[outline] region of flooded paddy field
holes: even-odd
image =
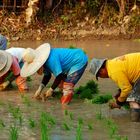
[[[129,114],[129,110],[125,110],[124,108],[111,110],[109,109],[108,104],[96,105],[98,104],[92,104],[84,100],[73,99],[70,105],[64,106],[60,105],[60,99],[56,98],[51,98],[45,102],[34,100],[32,97],[38,86],[41,80],[41,77],[36,74],[31,77],[32,81],[28,82],[30,90],[23,96],[19,93],[16,86],[12,89],[5,91],[1,92],[0,105],[0,112],[1,116],[0,121],[0,139],[3,140],[12,139],[13,137],[22,140],[87,140],[139,140],[140,134],[139,132],[140,128],[140,123],[130,122]],[[89,60],[94,57],[103,58],[111,58],[128,53],[140,51],[140,42],[131,40],[129,41],[107,40],[90,40],[84,41],[50,41],[53,47],[68,47],[71,45],[84,49],[89,56]],[[106,94],[108,93],[115,94],[117,89],[116,85],[109,79],[99,79],[99,81],[96,81],[94,76],[88,72],[88,66],[86,70],[76,87],[86,84],[91,79],[95,80],[99,85],[99,89],[101,94]],[[12,42],[9,46],[22,47],[30,47],[35,48],[43,42],[23,41],[25,42]]]

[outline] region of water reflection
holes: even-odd
[[[51,113],[56,119],[58,124],[56,128],[51,131],[51,140],[74,140],[76,132],[75,128],[77,124],[77,118],[82,117],[85,123],[83,127],[83,140],[94,140],[92,139],[100,140],[110,140],[109,135],[105,126],[95,119],[96,118],[96,114],[100,109],[104,116],[108,118],[113,119],[118,126],[120,136],[121,135],[128,136],[128,140],[140,140],[140,134],[139,132],[140,128],[140,124],[136,123],[130,122],[129,115],[129,111],[122,109],[109,110],[108,105],[104,105],[100,106],[92,105],[87,104],[82,101],[78,101],[73,100],[72,104],[69,106],[61,106],[60,101],[58,100],[50,100],[44,103],[32,100],[32,107],[25,107],[21,102],[19,96],[12,94],[12,90],[11,93],[1,95],[1,99],[5,100],[9,99],[10,102],[15,103],[15,105],[19,105],[24,108],[24,116],[34,116],[34,118],[38,118],[39,113],[43,111],[47,111]],[[53,47],[69,47],[69,45],[78,46],[76,47],[82,48],[86,51],[90,59],[94,57],[103,58],[111,58],[128,53],[135,52],[140,52],[140,42],[136,42],[132,40],[97,40],[63,41],[46,41],[38,42],[27,40],[29,41],[12,42],[9,46],[22,47],[28,47],[35,48],[39,45],[44,42],[50,42]],[[99,83],[100,92],[105,93],[110,93],[114,94],[117,89],[116,85],[109,79],[99,79],[98,83]],[[65,118],[64,112],[66,109],[74,114],[74,121],[75,123],[70,132],[65,132],[63,128],[62,129],[62,124]],[[34,83],[30,86],[31,92],[30,90],[29,96],[35,92],[36,88],[41,80],[40,76],[35,75],[34,80],[31,82]],[[79,82],[77,86],[85,84],[88,80],[92,79],[96,79],[86,70],[83,76]],[[29,135],[24,139],[28,139],[32,137],[32,139],[40,139],[39,133],[36,129],[32,135],[33,136]],[[87,127],[87,123],[93,123],[94,128],[93,131],[88,131]],[[2,118],[7,114],[3,113]],[[14,92],[18,92],[15,89]],[[26,131],[28,134],[28,128]]]

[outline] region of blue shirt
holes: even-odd
[[[44,73],[47,74],[47,72],[52,73],[55,77],[59,75],[60,73],[64,73],[69,75],[77,71],[78,70],[79,70],[87,63],[88,59],[87,55],[84,53],[82,49],[76,49],[60,48],[51,48],[50,54],[48,59],[47,60],[44,64],[44,69],[45,69]]]

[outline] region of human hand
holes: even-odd
[[[44,94],[45,98],[47,98],[51,96],[52,96],[53,92],[53,89],[51,88],[49,88],[45,94],[45,96]]]
[[[45,85],[41,83],[38,88],[33,97],[34,98],[38,99],[39,98],[40,98],[41,93],[45,86]]]
[[[116,103],[116,101],[110,101],[109,104],[110,109],[119,108],[120,110],[121,106]]]
[[[8,81],[6,81],[1,84],[0,85],[0,91],[7,89],[5,88],[11,83]]]

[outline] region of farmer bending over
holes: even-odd
[[[93,58],[90,64],[90,72],[96,76],[96,80],[98,77],[103,78],[110,78],[114,81],[115,81],[118,86],[120,90],[120,93],[115,96],[115,102],[110,103],[110,107],[113,108],[120,108],[124,103],[128,102],[130,106],[131,110],[131,120],[134,121],[140,121],[140,53],[130,53],[132,54],[127,54],[123,56],[117,57],[113,59],[110,60],[106,59],[99,59]]]
[[[21,77],[20,74],[20,65],[19,65],[21,62],[21,54],[23,50],[22,48],[12,48],[8,49],[6,51],[2,51],[1,49],[0,54],[0,59],[1,57],[0,64],[1,66],[0,67],[1,71],[0,69],[0,90],[3,91],[1,90],[6,90],[6,89],[10,83],[12,83],[15,79],[16,81],[16,83],[20,92],[24,92],[24,91],[28,90],[27,84],[26,83],[26,79]]]
[[[34,96],[36,99],[40,96],[43,89],[48,83],[51,78],[52,73],[55,77],[55,79],[52,85],[44,95],[47,97],[52,96],[53,91],[58,87],[58,84],[62,90],[63,94],[61,101],[62,104],[68,104],[72,99],[72,97],[74,93],[74,87],[81,77],[87,65],[88,59],[88,58],[85,54],[81,49],[77,49],[59,48],[52,48],[51,49],[50,44],[46,43],[39,46],[36,50],[29,48],[24,52],[23,57],[24,62],[25,62],[21,70],[21,76],[24,77],[30,76],[36,72],[41,75],[43,73],[45,74],[44,75],[41,83]],[[61,82],[61,87],[60,85]]]

